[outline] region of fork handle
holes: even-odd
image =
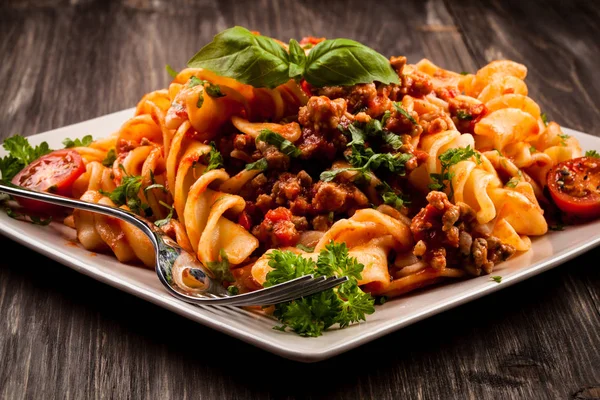
[[[0,191],[14,196],[27,198],[57,205],[67,207],[94,212],[117,218],[130,223],[141,230],[145,235],[149,237],[155,247],[158,245],[153,228],[148,223],[129,211],[114,207],[78,200],[43,192],[39,192],[16,186],[10,186],[0,182]]]

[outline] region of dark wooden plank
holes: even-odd
[[[321,364],[305,365],[283,360],[94,281],[30,251],[5,238],[0,238],[1,254],[19,254],[19,262],[0,259],[0,398],[212,398],[235,399],[260,398],[457,398],[565,398],[594,392],[585,388],[600,384],[599,327],[600,272],[593,266],[600,253],[597,249],[555,270],[410,327]],[[164,63],[182,67],[190,56],[217,32],[236,23],[284,39],[310,34],[331,37],[352,37],[388,55],[405,54],[413,62],[424,56],[449,69],[473,71],[497,51],[531,66],[529,82],[533,95],[551,116],[570,126],[588,129],[599,124],[586,104],[582,93],[597,101],[600,89],[591,82],[592,60],[581,60],[573,50],[565,50],[566,36],[581,37],[580,51],[589,58],[599,29],[591,23],[598,10],[586,4],[554,6],[546,13],[568,13],[586,23],[554,25],[554,30],[544,26],[545,4],[526,5],[526,16],[514,5],[509,9],[497,2],[484,9],[474,3],[448,4],[451,14],[441,1],[371,2],[274,1],[251,2],[219,1],[85,1],[35,0],[7,2],[0,8],[0,53],[9,57],[0,66],[0,136],[18,132],[27,135],[130,107],[147,91],[167,85]],[[546,53],[540,50],[526,57],[531,36],[543,43],[560,42],[553,34],[561,26],[563,38],[556,54],[569,54],[583,85],[560,86],[562,70],[543,66]],[[512,19],[534,27],[529,35],[511,25]],[[512,47],[522,49],[523,55],[511,52]]]
[[[525,1],[516,0],[483,2],[475,0],[457,2],[447,1],[448,7],[464,36],[470,52],[479,66],[495,59],[508,58],[527,65],[529,69],[526,81],[532,98],[536,100],[549,117],[562,125],[600,136],[600,115],[599,98],[600,83],[594,74],[600,58],[600,45],[597,39],[600,33],[597,22],[600,17],[599,2],[580,0],[567,2],[558,0],[544,1],[539,0]]]

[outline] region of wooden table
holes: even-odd
[[[600,250],[595,250],[539,276],[404,329],[331,360],[310,365],[286,361],[97,282],[45,258],[5,238],[0,239],[0,399],[171,398],[240,399],[253,398],[360,398],[587,399],[600,397]],[[163,67],[168,63],[178,68],[216,33],[236,23],[285,40],[306,35],[354,38],[387,55],[406,55],[412,63],[424,57],[455,71],[474,71],[492,59],[507,58],[527,64],[530,94],[550,117],[564,125],[600,136],[600,81],[596,76],[600,62],[600,3],[589,1],[546,1],[498,0],[483,6],[480,1],[317,1],[305,2],[267,0],[256,2],[206,0],[194,1],[5,0],[0,7],[0,138],[16,133],[29,135],[131,107],[147,92],[167,85],[170,78]]]

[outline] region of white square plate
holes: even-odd
[[[89,276],[175,312],[181,315],[286,358],[306,362],[319,361],[336,355],[430,316],[493,292],[552,268],[600,244],[600,221],[577,226],[571,226],[560,232],[552,232],[542,237],[534,239],[532,249],[501,264],[495,269],[494,274],[502,276],[501,284],[496,283],[486,276],[460,281],[452,281],[389,301],[385,305],[376,307],[376,313],[368,317],[367,322],[354,325],[342,330],[332,329],[319,338],[304,338],[288,332],[282,332],[271,329],[277,322],[265,316],[239,309],[198,307],[176,300],[166,292],[152,271],[119,263],[113,256],[90,253],[78,245],[74,245],[75,239],[74,231],[60,224],[53,223],[45,228],[11,219],[3,211],[0,215],[0,232],[34,250]],[[124,121],[133,115],[134,109],[130,109],[29,137],[31,144],[47,141],[51,148],[63,148],[61,142],[65,137],[76,138],[91,133],[95,139],[105,136],[117,130]],[[565,132],[578,138],[583,149],[600,149],[600,138],[565,128]]]

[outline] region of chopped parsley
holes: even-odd
[[[314,247],[309,247],[301,244],[297,244],[296,247],[297,248],[304,251],[308,253],[310,253],[314,252]]]
[[[293,253],[289,251],[275,250],[269,255],[269,266],[273,269],[267,275],[267,279],[264,286],[269,287],[308,274],[313,274],[317,276],[347,276],[349,280],[335,288],[288,302],[275,305],[274,316],[283,324],[274,328],[282,331],[289,328],[301,336],[316,337],[321,335],[324,330],[336,324],[343,328],[355,322],[366,320],[366,315],[371,314],[375,311],[373,297],[359,288],[357,283],[365,266],[359,263],[356,258],[349,257],[348,249],[344,243],[335,243],[331,241],[320,253],[316,262]]]
[[[188,82],[188,87],[191,88],[202,85],[204,92],[210,96],[210,97],[217,98],[226,96],[221,90],[220,86],[212,83],[208,81],[199,79],[195,76],[191,76]],[[204,101],[204,97],[200,92],[196,107],[201,108]]]
[[[441,163],[441,171],[439,174],[435,173],[429,174],[433,183],[428,186],[432,190],[442,191],[446,189],[446,182],[449,182],[450,186],[450,193],[449,198],[453,198],[453,186],[451,181],[455,174],[449,172],[450,167],[462,161],[468,160],[472,157],[476,157],[477,164],[481,164],[481,155],[468,145],[466,148],[452,148],[447,150],[437,157]]]
[[[514,188],[518,185],[519,181],[519,180],[515,178],[511,178],[506,184],[505,186],[510,188]]]
[[[264,171],[268,168],[268,164],[266,158],[262,158],[254,162],[246,164],[245,169],[246,170],[255,170]]]
[[[393,102],[394,106],[398,112],[408,119],[413,125],[417,125],[417,121],[403,108],[402,104],[398,102]]]
[[[82,147],[86,147],[90,145],[93,141],[93,139],[91,135],[87,135],[82,138],[81,139],[77,138],[74,140],[67,138],[62,141],[62,144],[66,147],[64,148]]]
[[[116,159],[116,153],[115,149],[110,149],[107,154],[106,158],[102,161],[102,164],[107,167],[112,167]]]
[[[295,158],[300,156],[301,152],[293,143],[286,139],[281,135],[268,129],[263,129],[260,133],[256,140],[265,142],[274,146],[287,156]]]
[[[231,272],[230,267],[229,261],[227,255],[223,249],[220,249],[220,261],[207,262],[207,267],[215,274],[215,278],[219,280],[219,281],[223,281],[234,282],[235,280]]]
[[[37,216],[24,213],[18,212],[9,207],[8,205],[4,204],[4,210],[9,217],[23,221],[29,222],[35,225],[46,226],[50,224],[53,220],[52,216],[45,219]]]
[[[600,158],[600,153],[599,153],[595,150],[588,150],[587,152],[586,150],[585,156],[587,157]]]
[[[566,139],[567,141],[570,137],[570,135],[566,134],[559,134],[558,136],[560,137],[561,141],[561,145],[563,146],[567,146],[567,144]]]
[[[122,164],[118,166],[123,170],[123,174],[120,185],[111,192],[100,191],[100,193],[110,198],[113,203],[118,206],[127,205],[131,211],[139,215],[143,212],[147,216],[152,216],[152,210],[148,204],[142,202],[139,196],[142,184],[142,177],[140,176],[128,175],[125,170]]]
[[[392,207],[398,210],[403,209],[401,208],[410,202],[401,195],[397,193],[385,182],[381,182],[383,183],[376,188],[381,192],[383,203]]]
[[[496,282],[497,283],[501,283],[502,279],[502,277],[500,276],[492,276],[491,279],[492,280]]]
[[[167,72],[172,78],[176,78],[178,74],[178,72],[172,68],[168,63],[165,67],[165,68]]]
[[[541,115],[540,116],[545,126],[548,126],[549,123],[548,118],[546,113],[541,113]]]
[[[208,155],[208,161],[206,169],[205,168],[204,173],[214,169],[223,168],[224,164],[223,158],[220,152],[216,148],[216,144],[213,142],[210,143],[211,149]]]
[[[531,146],[529,149],[530,153],[534,153],[538,151],[537,150],[534,146]]]
[[[239,288],[237,286],[231,285],[229,287],[228,285],[227,291],[230,295],[234,296],[239,294]]]
[[[458,110],[457,114],[456,115],[458,120],[466,121],[470,121],[473,120],[473,116],[469,113],[463,110]]]
[[[167,204],[162,201],[159,201],[159,205],[160,204],[170,210],[166,218],[160,220],[154,221],[154,225],[158,227],[161,227],[169,223],[173,216],[174,208],[174,207]]]
[[[328,182],[334,179],[337,175],[346,171],[355,171],[359,172],[361,178],[368,179],[368,172],[382,168],[402,177],[406,174],[405,163],[414,157],[409,153],[399,153],[395,154],[387,153],[376,153],[370,148],[365,148],[361,146],[352,146],[352,152],[347,158],[348,162],[354,167],[343,168],[325,171],[321,173],[320,180]]]

